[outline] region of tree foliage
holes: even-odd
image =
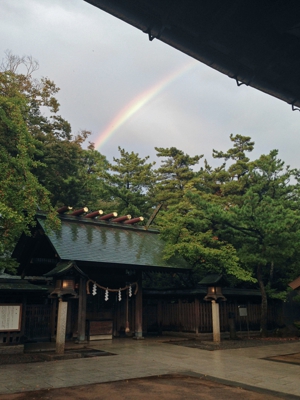
[[[202,276],[210,272],[224,273],[233,284],[243,281],[258,285],[262,298],[261,325],[262,333],[267,331],[267,295],[281,297],[280,291],[285,291],[288,283],[299,272],[300,214],[299,171],[288,167],[278,157],[278,150],[272,150],[268,155],[262,155],[252,162],[247,154],[253,150],[254,144],[249,137],[231,135],[232,147],[226,152],[213,150],[213,156],[224,161],[219,167],[211,168],[205,160],[204,166],[197,174],[187,169],[188,177],[184,184],[175,184],[177,175],[172,163],[167,171],[165,183],[161,178],[156,187],[161,189],[167,205],[158,219],[162,235],[167,242],[166,253],[167,258],[180,254],[193,265],[196,276]]]
[[[35,150],[35,141],[28,130],[27,121],[30,108],[26,95],[18,90],[18,86],[15,80],[15,74],[9,71],[0,73],[0,180],[1,184],[0,189],[0,266],[8,269],[13,266],[13,262],[8,258],[15,242],[22,232],[28,232],[29,226],[34,224],[34,218],[37,208],[42,208],[50,212],[50,217],[53,210],[49,200],[49,192],[39,183],[37,177],[33,174],[39,164],[34,158]]]
[[[36,163],[34,173],[41,185],[48,190],[52,206],[71,205],[75,207],[90,204],[97,201],[101,195],[101,180],[100,175],[107,165],[105,157],[95,150],[91,143],[86,150],[82,146],[88,138],[91,132],[83,130],[76,135],[72,134],[70,123],[59,114],[59,104],[56,98],[59,89],[54,82],[47,78],[36,79],[31,75],[38,67],[38,63],[30,57],[19,57],[7,52],[6,59],[2,62],[3,74],[10,78],[2,86],[5,97],[11,97],[15,91],[26,99],[26,112],[24,119],[33,144],[31,156]],[[20,66],[25,70],[25,74],[17,73]]]
[[[15,264],[8,258],[16,241],[22,232],[28,233],[31,226],[35,224],[34,219],[37,209],[48,211],[49,221],[53,226],[57,226],[58,221],[55,217],[54,206],[65,204],[74,206],[92,204],[97,202],[103,193],[101,183],[100,173],[106,168],[106,158],[96,151],[91,143],[87,149],[83,149],[82,145],[89,135],[89,131],[83,131],[74,137],[71,133],[71,125],[58,114],[59,104],[55,96],[59,90],[53,82],[47,78],[34,79],[32,74],[38,67],[38,63],[30,57],[17,57],[8,52],[1,65],[0,80],[0,222],[0,264],[7,268]],[[19,73],[19,68],[23,68],[24,73]]]
[[[168,149],[156,148],[159,157],[167,157],[158,170],[159,180],[155,188],[159,201],[163,201],[165,206],[158,218],[158,222],[161,233],[167,244],[165,255],[167,259],[177,255],[184,257],[193,267],[196,279],[210,272],[221,273],[243,280],[252,280],[250,273],[241,268],[234,246],[227,241],[223,241],[217,236],[215,223],[214,219],[209,218],[205,211],[206,207],[208,186],[205,180],[204,170],[195,172],[192,168],[198,163],[202,156],[192,157],[175,148]]]
[[[216,221],[216,234],[222,239],[232,244],[236,250],[240,264],[245,271],[249,271],[257,280],[262,296],[261,328],[264,333],[266,331],[267,299],[267,291],[275,287],[279,289],[286,289],[288,281],[291,277],[291,269],[296,267],[300,248],[299,244],[300,232],[299,171],[285,166],[284,162],[278,159],[278,150],[272,150],[269,154],[260,156],[257,160],[252,161],[245,155],[246,151],[252,151],[253,145],[249,138],[238,135],[230,137],[235,146],[226,153],[214,152],[217,157],[232,161],[227,169],[225,162],[220,169],[214,170],[214,182],[218,187],[217,196],[213,195],[208,196],[205,209],[206,214]],[[284,275],[286,281],[282,280]]]
[[[195,177],[195,173],[193,167],[198,164],[199,160],[203,157],[203,155],[191,157],[175,147],[167,148],[154,147],[157,152],[157,157],[162,158],[161,165],[156,171],[156,184],[154,190],[155,199],[157,203],[163,203],[165,207],[172,204],[176,204],[183,194],[186,185]]]
[[[155,176],[153,170],[152,170],[154,163],[148,162],[149,156],[144,158],[140,158],[138,153],[131,152],[130,153],[119,147],[120,157],[118,158],[113,158],[114,163],[109,163],[108,170],[104,175],[106,185],[105,186],[106,190],[110,197],[111,206],[120,214],[124,215],[128,214],[134,216],[139,216],[148,217],[153,204],[150,193],[155,181]]]
[[[209,273],[217,273],[226,275],[232,283],[238,280],[243,281],[254,281],[250,272],[241,267],[235,247],[228,241],[219,237],[219,230],[217,224],[218,218],[216,214],[207,214],[207,197],[196,189],[192,181],[185,189],[181,200],[175,205],[169,206],[161,215],[158,220],[162,238],[167,242],[165,255],[168,260],[173,256],[179,255],[186,259],[193,267],[195,278],[198,280]]]

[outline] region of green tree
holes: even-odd
[[[228,241],[219,237],[218,214],[207,213],[207,203],[208,199],[205,192],[200,192],[195,187],[195,182],[191,181],[185,188],[181,199],[177,204],[169,206],[167,210],[163,211],[158,220],[162,238],[166,241],[165,257],[169,259],[174,256],[181,256],[192,265],[194,274],[194,283],[196,283],[208,273],[217,273],[226,275],[232,284],[238,281],[253,281],[251,272],[247,271],[241,267],[235,247]]]
[[[277,158],[277,151],[271,151],[269,155],[261,157],[252,163],[249,175],[251,185],[243,196],[242,202],[229,208],[226,216],[227,234],[231,236],[238,250],[240,258],[244,264],[255,270],[262,297],[261,320],[261,329],[265,335],[267,328],[267,294],[266,287],[272,285],[272,276],[278,269],[285,270],[285,276],[288,277],[287,268],[289,261],[299,256],[300,222],[300,214],[299,209],[300,205],[299,196],[298,171],[289,169],[289,167],[284,168],[284,163]],[[290,184],[291,180],[295,180],[296,184]]]
[[[151,212],[153,202],[149,193],[155,181],[155,176],[152,170],[154,163],[146,162],[150,157],[140,158],[138,153],[131,152],[130,153],[119,147],[120,158],[113,158],[114,163],[110,163],[108,167],[108,172],[104,174],[106,190],[110,197],[111,206],[120,214],[129,214],[135,217],[142,216],[147,218]]]
[[[28,232],[31,225],[34,225],[34,218],[37,208],[42,208],[50,212],[50,216],[53,217],[53,211],[49,199],[49,193],[38,181],[33,172],[37,167],[39,163],[34,160],[35,146],[35,141],[30,134],[27,125],[27,121],[29,110],[28,100],[25,94],[21,93],[15,80],[15,73],[8,71],[0,73],[0,266],[9,270],[14,267],[14,262],[9,258],[15,242],[22,232]]]
[[[90,143],[87,149],[83,150],[80,159],[79,173],[81,182],[80,195],[78,201],[78,205],[82,204],[86,206],[90,209],[98,209],[105,208],[105,204],[108,202],[110,197],[105,186],[103,176],[108,168],[108,162],[105,156],[104,156],[96,150],[93,143]]]
[[[267,319],[268,291],[274,294],[274,290],[284,287],[290,277],[291,269],[296,267],[300,248],[299,244],[300,226],[299,170],[291,169],[278,158],[278,151],[274,150],[267,155],[260,156],[257,160],[250,161],[244,152],[253,150],[253,144],[249,138],[238,135],[230,137],[234,144],[233,148],[226,153],[214,152],[214,155],[225,160],[231,159],[231,163],[227,169],[225,165],[213,172],[214,185],[218,185],[218,196],[211,195],[206,198],[205,212],[208,218],[215,220],[216,232],[219,238],[233,245],[236,249],[241,265],[245,271],[252,272],[252,276],[256,278],[262,295],[261,318],[261,331],[264,336],[267,331]],[[199,199],[193,198],[194,202],[200,203]]]
[[[192,168],[198,163],[202,156],[192,157],[175,148],[166,149],[156,148],[159,157],[166,157],[161,166],[157,171],[159,181],[155,189],[157,201],[163,202],[164,206],[159,213],[157,221],[162,237],[166,242],[165,257],[169,259],[174,256],[179,255],[186,259],[193,267],[195,284],[204,275],[210,272],[225,273],[239,279],[248,280],[252,277],[240,267],[235,248],[228,242],[220,240],[216,233],[215,221],[207,217],[205,212],[206,198],[209,194],[219,190],[217,187],[210,188],[208,183],[211,173],[211,169],[205,161],[205,168],[195,172]],[[199,203],[204,202],[204,207]]]
[[[47,77],[36,81],[31,74],[38,68],[38,63],[30,57],[17,57],[8,52],[0,67],[0,264],[6,267],[14,266],[14,262],[9,258],[12,249],[16,241],[22,232],[29,233],[30,227],[35,224],[34,217],[38,208],[49,212],[49,221],[54,228],[58,223],[53,206],[64,204],[78,206],[96,204],[103,195],[101,175],[102,170],[106,168],[106,159],[94,149],[92,144],[85,150],[81,147],[89,135],[89,131],[83,131],[74,137],[71,133],[71,125],[58,114],[59,104],[55,96],[59,89]],[[24,73],[18,73],[20,68]]]
[[[248,175],[250,166],[250,159],[247,157],[246,152],[251,152],[254,148],[254,142],[252,142],[250,137],[246,137],[241,135],[235,135],[230,134],[230,139],[233,143],[233,147],[226,152],[213,150],[213,158],[224,159],[223,164],[219,167],[215,168],[213,171],[211,168],[208,175],[210,184],[208,185],[211,189],[211,185],[213,185],[215,194],[222,198],[230,196],[231,201],[238,202],[240,197],[245,193],[245,191],[251,184],[248,179]],[[226,169],[226,164],[229,160],[229,165]]]
[[[68,205],[75,207],[87,206],[90,208],[96,208],[104,193],[103,180],[101,176],[107,167],[107,162],[105,157],[95,150],[91,142],[87,149],[83,149],[82,145],[90,133],[83,130],[81,133],[69,139],[60,139],[51,133],[45,134],[41,133],[39,140],[40,143],[39,154],[35,157],[41,162],[35,173],[41,183],[48,189],[51,194],[50,198],[53,206]]]
[[[192,180],[197,175],[193,168],[203,156],[201,155],[192,157],[186,154],[181,150],[174,147],[168,148],[164,148],[154,147],[157,152],[157,156],[163,158],[161,165],[156,171],[156,184],[154,190],[154,197],[157,204],[163,203],[165,209],[167,205],[176,204],[182,197],[186,184]]]
[[[205,160],[203,168],[196,174],[191,174],[185,182],[176,202],[171,190],[168,199],[168,206],[158,217],[161,233],[167,242],[166,258],[178,254],[187,259],[202,276],[208,272],[218,272],[233,277],[233,281],[247,281],[258,286],[262,295],[261,314],[261,332],[266,335],[267,325],[267,317],[268,295],[280,296],[280,290],[285,290],[288,282],[299,272],[300,230],[300,222],[299,171],[286,166],[278,157],[278,153],[275,149],[267,155],[261,156],[252,162],[246,154],[254,149],[254,144],[249,137],[230,135],[234,146],[226,152],[213,151],[214,158],[224,159],[223,165],[212,169]]]
[[[97,203],[101,194],[102,184],[99,174],[101,170],[106,168],[106,158],[96,151],[91,143],[85,151],[82,146],[89,136],[91,132],[84,130],[76,135],[72,135],[70,124],[59,115],[59,104],[56,98],[59,88],[49,78],[34,79],[32,75],[34,71],[38,69],[38,63],[30,57],[18,57],[6,51],[6,57],[2,63],[1,68],[9,78],[2,86],[3,94],[9,98],[15,90],[25,97],[27,106],[24,118],[28,131],[31,135],[33,144],[32,158],[36,161],[34,173],[38,180],[49,192],[50,199],[53,206],[70,205],[74,207]],[[24,73],[18,73],[19,68],[23,69]]]

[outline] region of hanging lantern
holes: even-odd
[[[75,290],[75,278],[72,276],[68,277],[64,277],[56,280],[55,285],[55,289],[51,293],[49,297],[52,298],[62,297],[77,298],[78,294]]]
[[[198,283],[201,285],[203,285],[207,287],[207,294],[204,298],[204,300],[209,301],[226,301],[226,299],[223,294],[222,291],[222,286],[224,286],[225,280],[225,278],[220,274],[209,274]]]
[[[209,286],[207,289],[207,294],[204,298],[204,300],[209,301],[213,300],[218,301],[226,301],[226,299],[223,295],[222,292],[221,287],[215,286]]]

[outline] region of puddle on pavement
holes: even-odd
[[[293,353],[295,354],[290,354],[275,356],[273,356],[265,358],[265,360],[279,362],[297,365],[300,365],[300,353]]]
[[[65,353],[73,353],[80,354],[82,358],[94,357],[107,356],[111,356],[116,354],[105,351],[95,349],[83,348],[81,349],[77,349],[65,350]]]

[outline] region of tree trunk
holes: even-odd
[[[262,338],[267,336],[267,307],[268,309],[267,297],[262,275],[262,267],[260,264],[257,268],[257,277],[261,293],[261,315],[260,330]]]

